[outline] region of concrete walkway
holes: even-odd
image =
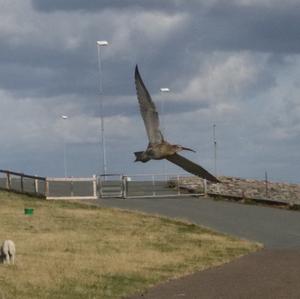
[[[204,225],[219,231],[240,237],[263,243],[266,248],[235,260],[227,264],[190,275],[158,285],[144,292],[126,299],[175,299],[179,298],[192,299],[300,299],[300,212],[284,210],[268,207],[246,205],[230,202],[219,201],[203,198],[157,198],[155,199],[111,199],[99,200],[98,204],[108,207],[114,207],[135,210],[187,220],[200,225]]]
[[[191,222],[209,227],[221,232],[263,243],[266,248],[271,249],[300,248],[300,211],[292,211],[269,207],[256,206],[224,201],[216,201],[204,198],[180,197],[182,198],[150,198],[128,199],[102,199],[97,202],[101,205],[108,207],[115,207],[133,210],[137,210],[149,213],[187,220]]]
[[[127,298],[128,299],[213,299],[300,299],[300,285],[299,281],[300,273],[300,250],[263,250],[235,260],[230,263],[186,276],[154,287],[143,293]]]

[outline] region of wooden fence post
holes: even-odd
[[[34,188],[35,194],[38,194],[39,190],[38,189],[38,179],[35,179],[34,182]]]
[[[74,182],[73,179],[70,183],[70,189],[71,197],[75,196],[74,195]]]
[[[48,178],[46,178],[45,183],[45,194],[46,200],[49,195],[49,183]]]
[[[10,174],[7,170],[6,174],[7,178],[6,182],[6,186],[7,190],[10,190],[11,188],[11,179]]]
[[[204,195],[207,195],[207,181],[205,178],[203,181],[204,191]]]
[[[177,187],[177,195],[180,195],[181,191],[180,193],[180,184],[179,175],[177,175],[177,185],[176,183]]]
[[[103,176],[99,176],[98,179],[98,187],[99,197],[102,198],[103,196],[103,190],[102,181],[101,177]],[[106,180],[106,178],[104,175],[104,179]]]
[[[154,175],[152,175],[152,196],[156,196],[156,188],[155,179]]]
[[[21,187],[21,192],[24,193],[24,177],[22,174],[21,176],[20,180],[21,179],[20,183]]]
[[[122,176],[122,198],[125,199],[126,199],[127,195],[127,184],[128,184],[127,180],[127,176]]]
[[[93,175],[93,196],[96,200],[97,196],[97,179],[96,175]]]

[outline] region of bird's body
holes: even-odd
[[[168,156],[174,155],[174,154],[183,150],[188,150],[193,151],[193,150],[186,148],[183,147],[179,145],[173,145],[167,142],[167,141],[163,141],[160,143],[156,143],[152,144],[150,143],[145,151],[141,152],[135,152],[136,157],[137,159],[136,161],[146,162],[152,159],[155,160],[159,160],[164,159]]]
[[[144,121],[145,126],[149,141],[148,148],[144,151],[135,152],[136,160],[145,163],[152,159],[157,160],[166,159],[175,164],[181,167],[187,171],[214,182],[218,182],[218,179],[212,175],[199,165],[177,154],[179,152],[183,150],[194,151],[192,149],[175,144],[176,145],[171,144],[165,140],[159,128],[159,118],[158,113],[149,93],[146,88],[139,73],[137,65],[136,67],[135,72],[135,81],[137,93],[137,97],[139,102],[141,114]]]

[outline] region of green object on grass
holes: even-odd
[[[34,209],[32,208],[25,208],[24,210],[24,214],[27,215],[33,215],[33,213]]]

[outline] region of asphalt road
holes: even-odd
[[[240,258],[224,265],[165,282],[127,298],[128,299],[169,299],[173,298],[202,299],[271,299],[300,298],[299,278],[300,274],[300,212],[260,206],[247,205],[233,202],[217,201],[206,198],[162,198],[118,199],[98,199],[98,204],[108,207],[115,207],[163,215],[186,220],[215,229],[215,230],[262,243],[265,249]]]
[[[117,199],[113,198],[105,199],[99,199],[97,203],[103,206],[110,207],[115,207],[133,210],[137,210],[149,213],[162,215],[175,218],[187,220],[191,222],[209,227],[218,231],[239,237],[259,242],[264,244],[265,248],[272,249],[287,249],[300,248],[300,212],[267,207],[241,204],[232,202],[220,201],[216,201],[202,197],[198,198],[190,197],[176,197],[172,198],[150,198],[128,199]]]
[[[188,299],[300,299],[300,286],[299,282],[300,270],[300,250],[284,249],[286,250],[270,250],[266,249],[245,256],[226,264],[203,271],[199,271],[195,273],[157,285],[125,299],[177,299],[181,298]]]

